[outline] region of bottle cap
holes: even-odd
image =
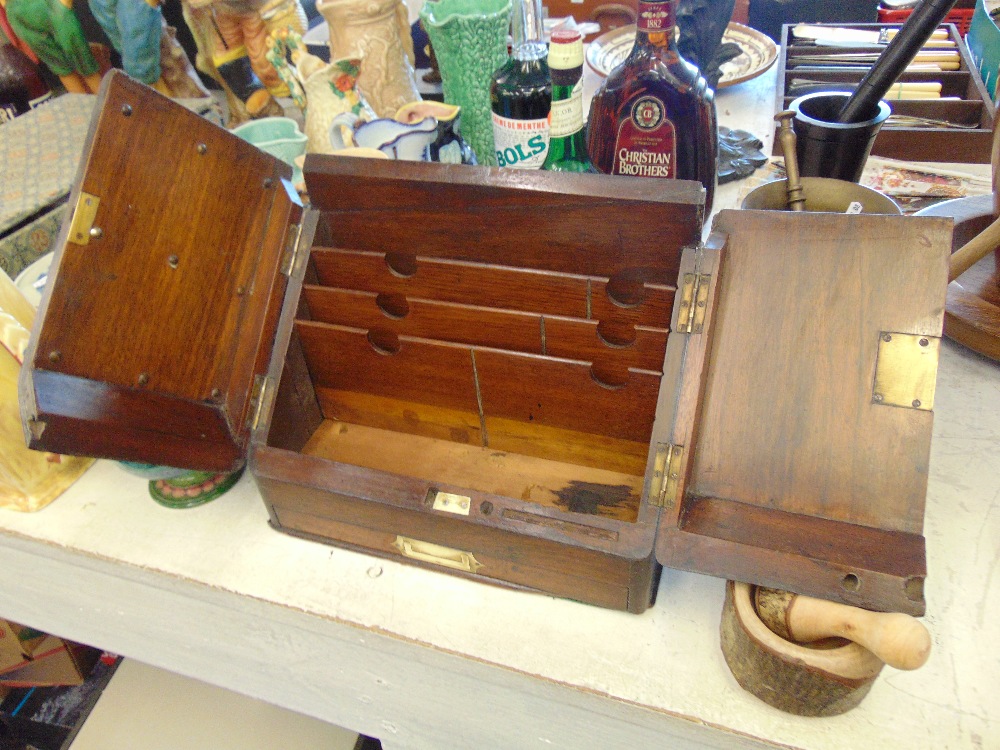
[[[550,69],[563,70],[574,69],[583,65],[584,57],[582,34],[577,30],[571,29],[553,31],[550,40],[548,63]]]

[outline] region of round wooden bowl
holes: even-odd
[[[973,350],[995,360],[1000,360],[1000,252],[994,250],[948,285],[944,326],[945,335]],[[993,195],[984,195],[947,201],[920,211],[917,216],[954,217],[953,252],[980,233],[993,219]]]
[[[867,693],[884,665],[873,653],[855,643],[841,639],[832,639],[814,644],[799,644],[782,638],[770,630],[759,618],[753,604],[753,586],[729,580],[722,617],[721,634],[722,649],[727,663],[740,686],[775,708],[797,715],[810,716],[831,716],[843,713],[858,705]]]

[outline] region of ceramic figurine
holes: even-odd
[[[395,114],[393,119],[403,123],[413,123],[429,116],[437,121],[437,134],[435,140],[428,146],[428,160],[437,162],[476,165],[478,160],[471,146],[462,138],[460,131],[460,114],[461,110],[459,106],[428,100],[429,101],[412,102],[400,108]]]
[[[160,60],[160,43],[163,21],[159,0],[88,0],[91,12],[121,56],[123,69],[132,77],[154,88],[165,95],[170,96],[171,92],[161,75]]]
[[[330,31],[331,58],[360,58],[364,60],[358,85],[363,96],[379,117],[391,118],[399,107],[421,98],[416,86],[414,64],[415,58],[407,8],[403,0],[319,0],[316,7],[327,21]]]
[[[231,4],[226,0],[181,0],[185,19],[195,39],[198,50],[195,66],[219,83],[226,94],[229,113],[228,126],[234,127],[249,119],[271,116],[282,116],[284,111],[255,70],[254,59],[258,59],[258,42],[266,53],[267,30],[260,15],[252,9],[263,4],[260,0],[248,0],[244,3]],[[272,67],[264,60],[266,67],[257,62],[257,67],[265,71],[264,76],[272,84],[280,87],[281,83]]]
[[[334,149],[328,135],[330,127],[337,116],[347,114],[351,116],[351,121],[374,119],[375,114],[358,92],[357,85],[361,63],[360,59],[338,59],[328,63],[307,51],[301,36],[293,31],[287,30],[270,35],[268,58],[288,87],[294,102],[304,112],[304,131],[307,138],[306,151],[314,153],[332,153]]]
[[[335,151],[353,147],[379,150],[391,159],[410,161],[425,160],[428,148],[436,140],[438,124],[434,117],[426,117],[412,123],[400,122],[394,119],[382,118],[364,122],[349,114],[343,114],[334,119],[329,132],[329,139]],[[344,129],[351,132],[352,143],[348,143],[343,136]]]
[[[205,88],[197,74],[186,52],[176,38],[176,29],[169,25],[163,18],[160,42],[160,66],[162,79],[170,91],[173,98],[197,99],[211,96],[210,92]]]
[[[71,93],[97,93],[101,78],[99,64],[92,53],[76,15],[72,9],[72,0],[0,0],[4,6],[8,21],[16,34],[59,78],[66,90]]]

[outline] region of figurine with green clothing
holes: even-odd
[[[17,35],[60,80],[69,93],[96,93],[100,85],[101,77],[99,65],[91,51],[78,19],[72,8],[72,0],[0,0],[5,9],[10,26]]]

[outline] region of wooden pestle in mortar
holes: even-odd
[[[807,643],[831,637],[840,637],[853,641],[866,648],[892,667],[903,670],[917,669],[927,661],[931,646],[930,635],[922,623],[907,614],[872,612],[851,606],[763,587],[756,587],[755,604],[759,617],[770,630],[788,640]]]

